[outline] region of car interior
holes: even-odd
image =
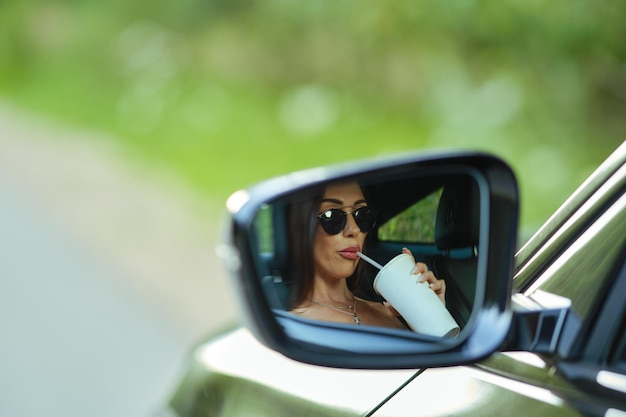
[[[437,277],[446,281],[446,307],[462,329],[469,320],[476,292],[480,211],[479,189],[475,180],[468,175],[434,176],[426,181],[422,179],[404,178],[394,181],[368,181],[362,183],[362,188],[369,205],[378,211],[377,226],[368,235],[365,246],[365,253],[383,265],[400,253],[403,247],[409,248],[417,261],[425,262]],[[261,272],[262,286],[269,306],[276,310],[289,310],[293,280],[286,272],[289,243],[285,218],[288,207],[280,202],[274,202],[266,208],[267,213],[257,217],[259,225],[255,245],[258,250],[258,267]],[[373,282],[378,270],[368,265],[355,295],[365,299],[383,301],[373,288]],[[410,234],[419,229],[429,229],[425,235],[415,237]],[[410,232],[398,232],[402,227]],[[432,204],[424,204],[431,199]]]

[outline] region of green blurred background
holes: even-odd
[[[268,177],[302,168],[411,150],[456,148],[487,150],[507,160],[518,174],[522,196],[522,224],[527,234],[539,226],[606,156],[624,141],[626,118],[626,2],[581,0],[556,3],[530,0],[375,2],[259,0],[229,1],[200,0],[154,1],[6,0],[0,3],[0,95],[16,105],[76,125],[112,133],[138,163],[170,166],[206,196],[223,201],[231,191]]]

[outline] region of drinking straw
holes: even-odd
[[[356,254],[365,261],[372,265],[373,266],[379,269],[379,270],[383,268],[383,266],[375,261],[369,257],[360,252],[357,251]]]

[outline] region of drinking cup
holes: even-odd
[[[415,332],[440,337],[455,337],[459,332],[459,327],[437,295],[429,286],[428,282],[420,283],[421,274],[412,274],[415,263],[412,257],[407,254],[400,254],[387,263],[376,276],[373,284],[375,291],[381,295],[396,309]]]

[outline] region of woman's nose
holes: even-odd
[[[360,229],[357,224],[353,214],[349,213],[350,214],[346,214],[346,224],[343,231],[344,235],[351,236],[355,235],[360,232]]]

